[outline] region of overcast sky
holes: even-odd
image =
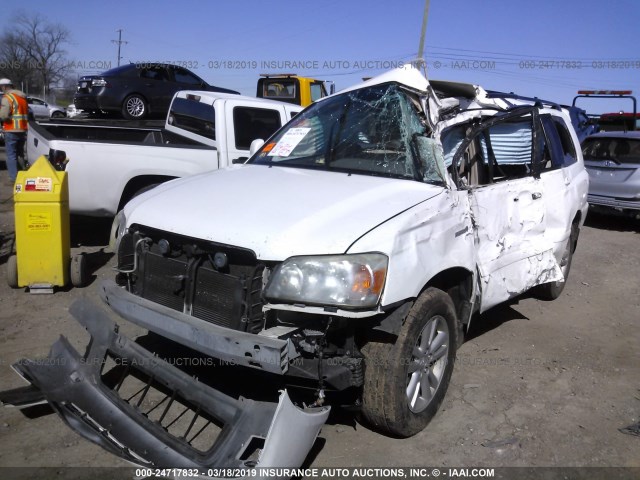
[[[259,73],[284,71],[335,81],[338,90],[399,64],[414,59],[418,51],[420,31],[425,0],[330,0],[323,2],[279,0],[194,1],[78,1],[22,0],[20,8],[28,14],[40,13],[50,21],[64,24],[72,32],[73,43],[66,48],[78,75],[98,72],[117,63],[116,29],[123,29],[122,62],[164,61],[181,63],[211,84],[235,89],[254,97]],[[536,0],[431,0],[426,39],[426,55],[429,77],[472,82],[494,90],[511,91],[528,96],[535,96],[569,104],[578,89],[630,89],[640,95],[640,0]],[[595,113],[630,108],[630,103],[588,101],[580,105]],[[6,32],[13,9],[4,6],[0,14],[0,23]]]

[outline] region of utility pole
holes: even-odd
[[[117,62],[117,66],[120,66],[121,54],[121,45],[129,43],[127,41],[123,41],[122,38],[122,33],[123,29],[119,29],[115,31],[117,31],[119,35],[118,36],[118,40],[111,40],[112,42],[113,43],[118,45]]]
[[[418,52],[418,56],[417,54],[419,64],[424,65],[424,46],[428,16],[429,8],[430,4],[430,0],[425,0],[425,7],[423,17],[421,33]]]

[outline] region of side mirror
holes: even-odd
[[[256,139],[251,142],[249,152],[250,156],[253,156],[264,144],[265,143],[263,139]]]

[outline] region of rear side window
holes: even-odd
[[[271,136],[274,132],[280,128],[281,124],[280,112],[276,110],[247,107],[235,107],[233,110],[233,115],[235,138],[235,148],[243,150],[248,150],[252,141],[256,139],[261,139],[265,140]]]
[[[542,115],[541,120],[550,154],[550,159],[542,165],[542,171],[565,167],[574,164],[577,160],[577,156],[573,141],[568,129],[561,119],[550,115]]]
[[[215,140],[215,111],[213,106],[202,103],[197,100],[193,99],[176,98],[171,105],[170,115],[168,119],[169,124],[211,139]]]
[[[192,85],[196,85],[198,86],[202,84],[201,80],[196,76],[190,72],[182,68],[177,67],[179,68],[175,68],[174,72],[175,82]]]
[[[152,80],[165,81],[167,80],[167,74],[165,68],[146,68],[141,70],[140,76],[143,78]]]

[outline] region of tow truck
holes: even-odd
[[[299,105],[305,107],[317,100],[327,96],[335,92],[335,84],[331,81],[324,81],[306,77],[299,76],[293,73],[280,73],[276,74],[260,74],[260,78],[257,85],[257,98],[266,98]],[[325,87],[330,84],[329,90]]]
[[[598,116],[591,115],[591,117],[597,118],[599,129],[603,131],[629,131],[640,130],[640,114],[637,113],[637,102],[631,90],[579,90],[573,100],[574,107],[578,98],[627,98],[631,100],[633,105],[633,112],[629,113],[623,111],[611,113],[604,113]]]

